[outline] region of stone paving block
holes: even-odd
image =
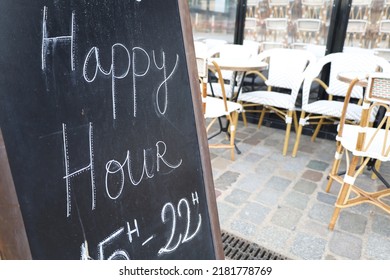
[[[304,210],[307,206],[309,199],[310,198],[306,195],[299,192],[293,191],[292,191],[288,193],[284,199],[283,203],[288,206],[302,210]]]
[[[259,163],[259,161],[263,159],[263,156],[255,153],[250,152],[248,155],[243,158],[244,161],[252,163],[253,167],[255,166],[257,166],[255,165]]]
[[[293,189],[299,192],[304,193],[309,195],[311,194],[317,189],[318,185],[315,183],[305,180],[300,180],[294,185]]]
[[[218,201],[217,205],[218,211],[219,220],[221,224],[224,223],[225,223],[235,215],[235,213],[239,211],[239,209],[232,206],[228,204],[221,201]]]
[[[336,223],[338,224],[339,229],[352,233],[357,234],[363,234],[365,231],[367,223],[367,219],[365,216],[347,211],[343,210],[340,214],[338,219]]]
[[[370,259],[381,260],[390,260],[390,239],[380,235],[374,233],[368,237],[366,253],[368,258]]]
[[[298,176],[296,175],[302,173],[302,166],[301,166],[298,164],[291,164],[291,162],[287,161],[280,161],[277,166],[280,170],[285,170],[290,172],[294,172],[295,174],[295,178]],[[282,172],[281,174],[283,174]]]
[[[313,169],[319,171],[325,171],[329,166],[329,164],[330,163],[317,160],[312,160],[308,163],[307,167],[311,169]]]
[[[239,218],[242,220],[250,221],[252,223],[256,225],[261,225],[264,220],[270,212],[270,209],[258,203],[252,202],[247,204],[247,205],[243,207],[239,214]]]
[[[218,157],[213,159],[212,161],[212,165],[213,169],[226,170],[230,165],[232,163],[231,160],[223,158],[218,155]],[[214,155],[216,154],[214,153],[213,153]]]
[[[262,145],[257,145],[251,149],[251,152],[264,156],[266,156],[272,154],[274,152],[275,152],[273,147],[266,146]]]
[[[335,181],[334,180],[328,193],[329,194],[331,194],[337,196],[339,192],[341,185],[341,184]],[[322,184],[321,182],[321,189],[324,193],[325,192],[328,182],[328,180],[324,180]]]
[[[243,140],[249,136],[251,135],[249,133],[241,132],[236,132],[235,139],[239,140]]]
[[[229,187],[235,182],[236,182],[238,178],[241,175],[238,172],[226,171],[215,180],[215,187],[216,187],[222,190],[226,190]]]
[[[258,138],[254,137],[249,137],[245,139],[244,138],[243,143],[244,143],[254,146],[259,144],[262,140]]]
[[[248,237],[253,237],[256,231],[256,226],[248,222],[240,220],[235,220],[230,224],[230,228],[234,231],[239,233],[239,235],[242,235]]]
[[[309,219],[301,223],[304,225],[300,227],[302,228],[302,230],[306,232],[311,233],[314,235],[319,236],[317,237],[327,238],[330,232],[329,228],[328,230],[328,225],[322,224],[310,219]]]
[[[255,173],[259,175],[269,176],[273,174],[275,172],[277,164],[278,163],[270,160],[265,160],[263,159],[255,168]]]
[[[299,146],[297,154],[298,157],[302,151],[302,153],[314,154],[316,151],[316,147],[317,143],[311,143],[311,142],[308,144],[300,143]]]
[[[290,185],[291,181],[292,180],[287,179],[277,176],[273,176],[265,185],[267,186],[265,187],[276,189],[274,190],[282,191],[286,190],[289,185]]]
[[[329,242],[329,250],[336,255],[344,257],[352,260],[356,260],[360,259],[362,252],[362,239],[350,234],[343,233],[335,230]]]
[[[256,126],[251,126],[245,127],[243,123],[244,122],[239,122],[238,126],[237,126],[239,131],[245,133],[249,134],[253,134],[257,132],[258,130]]]
[[[390,238],[390,218],[388,217],[376,214],[375,214],[372,219],[373,220],[372,225],[372,231],[385,237]]]
[[[253,133],[253,137],[255,137],[261,140],[262,140],[268,137],[269,135],[270,134],[260,131],[258,133],[257,131],[254,135]]]
[[[317,195],[317,200],[324,203],[334,206],[336,202],[337,198],[337,196],[328,193],[322,192],[318,192]]]
[[[256,241],[260,243],[257,244],[261,244],[265,247],[271,250],[277,250],[279,251],[287,246],[287,242],[291,235],[290,231],[274,226],[266,226],[265,228],[261,228],[256,234]]]
[[[236,161],[232,163],[231,164],[229,169],[233,170],[236,172],[238,172],[244,175],[249,173],[253,173],[255,168],[254,164],[250,162],[242,160],[240,162]]]
[[[268,138],[262,141],[262,143],[263,145],[268,146],[272,146],[272,147],[276,146],[280,146],[281,150],[282,148],[282,141],[280,140],[270,139]]]
[[[258,202],[259,202],[267,206],[276,206],[283,192],[278,191],[271,188],[266,188],[262,190],[253,198]]]
[[[253,145],[248,144],[243,142],[237,142],[236,145],[237,143],[237,147],[241,152],[241,154],[238,154],[237,151],[235,151],[237,158],[242,157],[244,155],[253,148]],[[230,154],[230,151],[229,152]]]
[[[231,193],[230,194],[226,196],[224,200],[233,204],[237,206],[241,206],[242,204],[246,203],[248,199],[251,194],[245,191],[243,191],[239,189],[233,189]]]
[[[303,259],[310,260],[321,260],[325,252],[325,249],[327,242],[325,239],[304,233],[299,232],[297,236],[293,243],[291,250],[293,254],[298,256]]]
[[[303,214],[303,212],[292,208],[286,207],[281,207],[276,210],[271,219],[271,222],[274,224],[290,230],[295,230],[296,227]]]
[[[317,182],[321,181],[322,177],[323,177],[323,173],[316,171],[311,170],[307,170],[303,173],[302,178],[315,182]]]
[[[280,153],[276,152],[270,155],[268,158],[274,161],[278,162],[278,165],[284,162],[285,160],[285,156],[283,156],[282,151],[282,146],[280,149]]]
[[[374,211],[381,211],[381,209],[373,205],[368,203],[366,203],[358,205],[348,208],[348,211],[359,214],[364,215],[368,217]]]
[[[315,220],[323,224],[329,225],[330,220],[333,213],[334,208],[333,207],[326,204],[320,203],[315,203],[309,211],[308,215],[309,215],[310,218]]]
[[[249,174],[245,176],[243,176],[235,183],[235,187],[239,188],[245,191],[252,193],[257,191],[263,188],[264,182],[264,178],[261,176],[257,174],[253,173],[254,174]]]

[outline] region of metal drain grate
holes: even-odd
[[[252,243],[246,240],[229,233],[222,231],[222,238],[224,253],[226,259],[235,260],[287,260],[288,258],[276,253],[262,247],[254,243]]]

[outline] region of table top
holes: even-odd
[[[368,73],[361,72],[355,71],[348,71],[346,72],[341,72],[337,74],[337,79],[343,82],[347,83],[351,83],[353,79],[354,80],[356,78],[360,80],[356,84],[363,87],[367,87],[368,85]]]
[[[220,66],[221,70],[227,70],[244,72],[248,71],[263,70],[267,68],[268,64],[265,62],[257,58],[244,59],[228,58],[210,58],[208,63],[210,68],[214,68],[213,67],[212,61],[214,61]]]

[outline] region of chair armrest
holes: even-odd
[[[326,90],[328,89],[328,85],[321,80],[322,79],[316,78],[312,80],[315,81],[320,85],[320,86]]]
[[[262,73],[260,71],[254,70],[256,71],[250,71],[246,72],[246,75],[252,74],[256,75],[261,78],[264,82],[267,82],[268,78]],[[268,90],[271,90],[271,88],[272,87],[268,86]]]

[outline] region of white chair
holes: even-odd
[[[242,103],[246,112],[256,112],[259,110],[248,110],[248,108],[262,106],[261,113],[259,120],[258,127],[260,128],[266,112],[276,112],[276,114],[285,120],[287,126],[283,151],[283,155],[286,155],[292,120],[294,117],[296,125],[295,103],[303,78],[304,71],[308,64],[312,63],[316,60],[313,54],[305,50],[283,49],[273,49],[262,52],[259,56],[260,60],[268,60],[268,77],[266,77],[260,72],[255,73],[262,78],[268,87],[267,91],[256,91],[244,92],[239,95],[238,101]],[[285,93],[278,92],[275,88],[284,89]],[[245,112],[243,117],[246,124]]]
[[[338,131],[338,144],[335,158],[332,169],[329,175],[329,182],[326,191],[328,191],[334,179],[342,184],[335,206],[334,212],[329,225],[329,229],[333,230],[341,209],[364,203],[369,203],[379,207],[390,214],[390,205],[384,198],[390,195],[390,189],[378,190],[370,186],[362,186],[356,180],[370,161],[377,160],[384,162],[390,160],[390,73],[374,73],[369,77],[367,91],[365,95],[361,117],[360,125],[352,125],[345,122],[346,119],[347,109],[350,104],[346,101]],[[382,107],[385,111],[384,115],[377,127],[370,126],[370,117],[373,111],[378,111],[378,107]],[[347,171],[344,176],[337,175],[342,157],[342,153],[346,155]],[[359,81],[356,79],[351,82],[347,97],[352,91],[353,86]]]
[[[265,37],[265,42],[274,42],[281,43],[285,45],[287,45],[288,41],[288,31],[289,19],[287,18],[267,18],[265,20],[264,19],[266,32]]]
[[[224,128],[219,122],[220,127],[218,133],[225,132],[229,139],[229,144],[209,144],[209,148],[216,148],[231,149],[231,159],[234,160],[235,154],[235,137],[238,118],[238,113],[242,110],[242,106],[236,102],[228,101],[226,95],[225,87],[223,79],[219,79],[219,85],[223,98],[207,96],[207,89],[206,85],[208,77],[207,58],[201,57],[197,57],[197,63],[199,78],[201,82],[203,107],[205,119],[210,119],[210,121],[206,128],[207,134],[216,121],[221,121],[221,118],[226,118],[227,125]],[[212,61],[219,78],[222,77],[220,68],[216,62]],[[216,136],[214,135],[209,137]]]
[[[290,19],[291,17],[291,10],[290,1],[288,0],[268,0],[268,4],[270,17],[277,18],[286,18]]]
[[[379,28],[378,36],[377,36],[375,44],[376,48],[387,49],[390,47],[390,20],[382,20],[378,22]]]
[[[351,6],[349,18],[351,20],[358,19],[362,19],[370,21],[371,17],[371,14],[372,0],[353,0],[351,4]]]
[[[259,27],[260,23],[258,18],[252,17],[246,17],[245,20],[245,28],[244,30],[245,34],[245,38],[253,40],[257,40],[258,38]]]
[[[259,2],[262,0],[247,0],[246,7],[247,5],[247,11],[246,16],[249,17],[258,17],[259,15]]]
[[[371,54],[352,52],[350,53],[334,53],[326,55],[313,64],[306,70],[302,93],[302,109],[297,133],[292,156],[295,157],[297,153],[302,132],[304,126],[311,124],[317,125],[312,137],[313,142],[320,131],[322,125],[329,124],[333,125],[338,122],[341,116],[343,105],[343,100],[348,88],[348,84],[338,79],[337,75],[342,72],[354,72],[362,75],[378,71],[379,67],[384,72],[390,72],[390,64],[384,59]],[[353,103],[349,105],[346,114],[346,120],[353,122],[359,122],[362,109],[361,105]],[[317,92],[312,92],[312,87],[313,83],[317,83],[325,90],[328,95],[328,100],[323,100],[312,97]],[[355,86],[351,94],[352,99],[362,100],[363,96],[363,88],[359,86]],[[319,77],[322,72],[323,68],[330,64],[330,69],[329,82],[325,84]]]
[[[326,20],[326,12],[327,4],[325,0],[303,0],[301,1],[302,11],[302,18],[313,19],[320,19],[323,24],[325,24]]]
[[[346,34],[345,45],[347,46],[364,48],[366,44],[366,34],[368,27],[369,22],[367,20],[351,19],[348,22],[348,24]]]
[[[321,20],[317,19],[298,19],[295,21],[296,27],[296,43],[312,44],[316,44],[316,46],[319,42],[319,38],[321,26]]]

